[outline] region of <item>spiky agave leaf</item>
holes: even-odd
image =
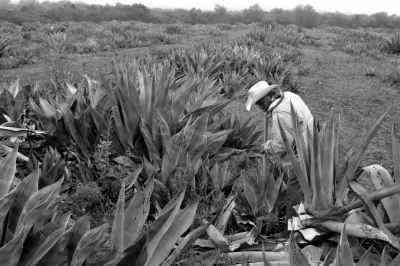
[[[190,227],[194,219],[197,208],[199,202],[196,201],[185,208],[178,213],[171,224],[158,243],[156,248],[157,252],[154,253],[153,256],[147,265],[150,266],[157,266],[161,264],[168,256],[170,252],[174,246],[179,237]]]
[[[380,126],[383,122],[387,113],[386,111],[370,129],[368,133],[365,137],[362,143],[355,154],[348,159],[348,163],[345,174],[345,177],[340,180],[339,186],[336,191],[336,206],[342,206],[343,196],[344,198],[344,192],[348,184],[348,180],[354,180],[354,175],[366,151],[367,147],[375,133],[377,132]]]
[[[333,108],[332,108],[330,117],[328,122],[326,126],[326,130],[323,147],[324,146],[323,154],[322,152],[321,155],[323,160],[322,163],[322,173],[321,171],[322,184],[325,196],[327,200],[328,204],[332,206],[334,203],[333,196],[334,190],[333,185],[334,187],[334,171],[335,141],[334,122],[333,113]]]
[[[124,245],[122,249],[123,250],[132,245],[136,242],[140,235],[140,233],[146,221],[150,206],[150,197],[152,193],[154,186],[154,178],[149,178],[144,185],[144,190],[136,193],[130,202],[125,212],[124,221],[124,235],[123,243]]]
[[[321,155],[319,150],[320,146],[319,139],[319,135],[317,130],[315,121],[314,120],[313,129],[313,135],[311,145],[311,182],[313,195],[312,199],[312,203],[310,207],[305,209],[317,218],[321,218],[328,214],[332,210],[328,204],[326,196],[323,191],[324,191],[322,180],[326,177],[322,177],[321,162]]]
[[[307,139],[305,140],[299,128],[299,124],[298,117],[294,108],[293,104],[291,102],[291,119],[293,127],[294,135],[296,146],[298,150],[300,164],[301,168],[307,179],[308,181],[310,178],[310,172],[309,157],[307,149],[308,148],[305,141],[310,141]],[[308,125],[303,125],[307,127],[307,132],[308,130]]]
[[[304,194],[305,206],[307,209],[311,206],[313,194],[309,185],[306,174],[303,172],[301,167],[291,147],[291,145],[288,141],[285,131],[282,126],[280,122],[278,117],[279,128],[281,133],[283,142],[285,146],[286,151],[289,157],[292,164],[293,169],[299,181],[302,190]]]
[[[395,124],[393,124],[391,132],[392,150],[393,168],[394,172],[395,182],[398,184],[400,184],[400,145],[399,140],[396,134],[396,128]]]

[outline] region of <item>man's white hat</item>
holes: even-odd
[[[246,105],[246,111],[250,111],[254,104],[261,99],[270,92],[276,87],[279,85],[270,85],[265,81],[260,81],[251,87],[248,92],[249,96]]]

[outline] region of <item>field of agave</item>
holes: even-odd
[[[110,22],[99,25],[87,23],[50,26],[37,24],[21,27],[6,23],[1,23],[0,59],[5,69],[16,60],[18,51],[29,50],[33,58],[40,58],[45,53],[60,57],[73,54],[90,53],[143,46],[158,42],[166,44],[177,43],[192,33],[217,38],[212,41],[202,42],[188,49],[172,49],[160,55],[136,56],[115,59],[106,71],[99,71],[94,75],[52,75],[46,86],[41,82],[27,83],[19,79],[2,83],[0,98],[0,185],[0,265],[12,265],[239,265],[399,265],[400,228],[400,145],[394,123],[391,132],[391,153],[393,168],[386,170],[381,164],[359,167],[372,139],[389,115],[384,112],[365,135],[362,142],[347,150],[340,144],[341,120],[333,108],[326,124],[317,119],[306,141],[295,126],[293,130],[298,150],[298,160],[284,137],[284,142],[305,196],[304,203],[297,208],[299,216],[288,225],[293,229],[289,239],[279,239],[286,227],[285,214],[285,172],[273,158],[269,158],[266,174],[262,171],[260,149],[263,134],[256,118],[247,113],[245,118],[237,108],[245,103],[247,89],[260,80],[280,84],[285,91],[300,92],[303,85],[299,78],[314,70],[298,61],[304,47],[319,47],[329,41],[341,53],[374,58],[399,53],[400,39],[391,32],[341,29],[336,27],[321,28],[308,31],[295,26],[237,25],[192,26],[188,25],[157,25],[128,22]],[[239,29],[247,32],[234,40],[219,37]],[[293,123],[297,124],[295,114],[292,110]],[[320,68],[325,63],[316,60]]]

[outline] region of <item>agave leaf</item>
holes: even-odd
[[[346,231],[347,235],[355,237],[363,238],[376,239],[384,241],[388,241],[388,238],[386,234],[377,228],[366,224],[364,223],[347,223],[346,226]],[[318,223],[318,225],[327,229],[333,232],[340,233],[343,229],[344,224],[340,222],[332,221],[323,221],[325,222]]]
[[[14,200],[17,194],[18,188],[19,187],[23,186],[20,181],[17,187],[5,196],[4,197],[0,199],[0,224],[3,225],[5,219]],[[0,235],[3,237],[1,232]]]
[[[112,89],[102,73],[100,73],[100,74],[102,81],[102,86],[106,92],[110,103],[111,107],[115,108],[114,117],[115,125],[116,123],[116,128],[120,137],[120,140],[124,146],[129,146],[127,140],[127,138],[125,134],[125,127],[122,120],[120,112],[118,108],[118,104]]]
[[[153,141],[154,145],[161,155],[162,153],[163,155],[163,146],[162,148],[163,143],[161,134],[160,123],[159,118],[160,120],[159,114],[155,115],[153,123],[153,127],[151,130],[153,137]]]
[[[320,147],[318,132],[317,130],[315,121],[314,120],[313,129],[313,133],[311,149],[312,158],[311,159],[311,181],[313,194],[311,207],[307,210],[317,218],[321,218],[325,216],[332,210],[326,201],[326,196],[324,193],[324,189],[323,185],[321,178],[327,178],[326,176],[322,176],[321,163],[321,158],[319,149]]]
[[[333,250],[329,251],[329,252],[325,258],[322,266],[328,266],[332,265],[331,262],[333,262],[335,257],[334,258],[335,252],[334,254]],[[368,266],[370,266],[369,264]]]
[[[173,102],[172,109],[173,119],[178,122],[184,112],[185,108],[187,105],[189,98],[195,87],[196,83],[194,80],[193,82],[192,82],[188,84],[185,83],[181,88],[179,92],[179,95],[176,96]]]
[[[193,134],[190,140],[187,150],[189,153],[191,152],[201,145],[204,144],[207,138],[206,135],[207,125],[209,116],[210,115],[206,112],[195,120],[188,130],[193,130]]]
[[[57,114],[57,112],[47,101],[40,97],[39,98],[39,102],[42,112],[44,116],[53,118],[57,120],[59,119],[59,114]]]
[[[153,239],[160,231],[171,218],[171,214],[174,212],[175,208],[170,208],[170,209],[153,222],[146,230],[138,239],[134,244],[125,249],[124,253],[120,256],[116,265],[119,266],[135,265],[136,266],[144,266],[146,261],[148,257],[148,253],[147,249],[148,245]],[[134,262],[136,264],[131,264]]]
[[[223,103],[217,104],[216,105],[211,107],[209,111],[209,118],[211,118],[215,115],[217,114],[230,103],[235,99],[233,98]]]
[[[154,178],[149,178],[144,185],[145,187],[144,191],[138,191],[134,196],[130,202],[125,212],[124,231],[124,241],[123,239],[124,246],[124,250],[128,247],[134,244],[137,240],[144,224],[147,218],[150,206],[150,197],[152,193],[154,186]]]
[[[51,203],[55,193],[59,188],[62,182],[60,183],[56,183],[37,192],[30,197],[27,202],[20,216],[16,231],[15,230],[14,238],[0,249],[0,261],[1,265],[8,265],[13,266],[17,264],[20,258],[23,249],[23,245],[25,238],[31,229],[33,225],[47,206]]]
[[[202,226],[195,229],[187,235],[181,240],[179,244],[171,254],[161,265],[162,266],[169,266],[173,264],[173,263],[179,255],[182,250],[193,242],[201,236],[206,230],[210,224],[210,223],[207,224]]]
[[[355,265],[356,266],[370,266],[371,261],[370,258],[372,247],[372,245],[363,255]]]
[[[8,112],[6,113],[10,113],[13,107],[14,98],[12,94],[9,90],[5,89],[4,89],[0,95],[0,104],[4,110],[5,109]]]
[[[144,237],[141,238],[142,241],[138,242],[127,248],[117,261],[116,261],[111,264],[107,264],[104,266],[109,266],[113,265],[120,266],[144,266],[146,262],[147,258],[147,244],[148,234],[147,229],[145,233],[144,232]]]
[[[387,246],[385,246],[382,252],[381,257],[381,261],[379,265],[380,266],[388,266],[389,264],[389,257],[391,261],[390,255],[389,255],[387,250]]]
[[[28,129],[11,127],[1,126],[0,127],[0,136],[3,137],[26,137],[29,130]]]
[[[90,113],[89,109],[86,109],[80,117],[77,122],[77,126],[76,128],[78,132],[78,133],[81,137],[84,144],[86,148],[92,152],[96,146],[96,139],[97,135],[95,135],[94,129],[96,128],[95,123]]]
[[[59,244],[62,249],[64,245],[67,253],[67,261],[69,266],[71,262],[75,251],[78,244],[83,235],[90,230],[90,218],[89,214],[85,214],[85,215],[81,217],[78,221],[76,221],[70,229],[66,232],[65,237],[63,237],[63,243]]]
[[[336,263],[337,261],[338,265],[345,266],[353,266],[353,259],[352,250],[349,244],[346,232],[346,223],[344,223],[340,238],[339,247],[337,250]]]
[[[21,181],[19,185],[15,188],[16,194],[14,201],[10,208],[8,222],[8,227],[10,231],[14,233],[17,226],[18,220],[21,213],[29,197],[38,191],[38,183],[40,172],[38,168],[30,174]]]
[[[217,221],[216,227],[223,236],[227,227],[228,222],[232,214],[232,211],[236,205],[234,198],[235,197],[231,197],[227,199],[227,202],[224,207],[223,210],[225,210],[220,216]]]
[[[284,171],[282,171],[276,180],[276,182],[273,178],[273,174],[271,171],[270,175],[272,178],[272,179],[268,181],[274,181],[273,185],[270,185],[267,183],[265,194],[266,194],[266,201],[268,204],[269,209],[269,213],[273,212],[275,209],[276,204],[279,193],[281,189],[282,184],[284,175]]]
[[[122,253],[124,250],[124,223],[125,219],[124,215],[125,195],[125,181],[123,181],[121,185],[121,187],[116,209],[111,235],[111,249],[117,249],[118,253]]]
[[[76,95],[76,100],[75,109],[71,108],[73,110],[74,118],[77,119],[79,118],[88,107],[87,103],[86,105],[86,100],[83,94],[83,89],[84,88],[80,87],[77,94]]]
[[[136,139],[138,136],[137,132],[135,137],[135,131],[134,131],[136,126],[140,121],[140,117],[134,105],[126,94],[119,88],[117,88],[115,92],[115,96],[116,100],[119,104],[118,105],[120,109],[120,113],[121,113],[124,124],[126,138],[130,146],[133,147],[133,140]]]
[[[62,195],[54,195],[54,197],[43,212],[36,222],[32,230],[34,232],[36,232],[42,228],[44,224],[49,222],[50,221],[54,218],[54,213],[56,213],[58,205],[61,201],[66,199],[68,195],[64,194]]]
[[[227,114],[221,117],[216,121],[212,124],[208,126],[208,131],[214,132],[218,130],[221,125],[226,122],[226,121],[231,115],[232,114]],[[251,115],[250,118],[251,120]]]
[[[27,201],[19,217],[17,225],[15,232],[17,234],[22,230],[26,235],[30,229],[40,216],[43,212],[53,201],[59,194],[59,190],[63,181],[63,178],[58,181],[58,182],[44,188],[31,195]]]
[[[333,108],[332,108],[330,117],[328,122],[326,126],[324,142],[324,148],[323,153],[320,154],[323,156],[322,165],[322,176],[321,174],[322,181],[325,197],[327,200],[328,204],[333,204],[333,196],[334,190],[333,192],[334,178],[334,172],[335,140],[334,123],[333,112]]]
[[[226,255],[233,261],[237,261],[244,260],[251,263],[250,265],[263,265],[264,261],[264,254],[267,259],[272,265],[288,265],[281,262],[289,262],[290,258],[295,255],[295,259],[300,258],[301,260],[289,265],[295,265],[308,266],[307,260],[301,250],[298,247],[298,256],[290,252],[289,253],[283,252],[263,252],[258,251],[238,252],[230,252]],[[301,257],[304,257],[306,264],[299,264],[303,261]],[[257,262],[261,262],[261,264],[256,264]]]
[[[363,174],[359,178],[366,175],[372,182],[376,190],[380,190],[386,187],[390,187],[394,185],[393,179],[389,173],[386,169],[379,165],[371,165],[363,168]],[[394,195],[381,199],[381,201],[385,209],[390,221],[393,222],[400,221],[400,202],[399,204],[400,199],[399,194]]]
[[[60,104],[60,108],[64,122],[65,125],[69,135],[71,136],[78,145],[85,157],[88,158],[90,156],[85,144],[78,132],[76,128],[74,119],[71,111],[69,107],[65,104]]]
[[[157,252],[155,252],[151,260],[147,265],[152,266],[157,266],[161,264],[168,256],[175,244],[177,240],[191,225],[194,219],[198,205],[199,201],[197,201],[187,206],[187,207],[183,210],[178,213],[171,224],[158,243],[156,248]]]
[[[207,139],[207,144],[206,148],[210,157],[214,155],[218,152],[225,142],[228,137],[228,136],[231,131],[232,130],[224,130],[226,131],[221,131],[217,133],[214,134]]]
[[[292,231],[289,241],[289,261],[291,266],[305,266],[310,265],[308,262],[307,258],[305,256],[298,246],[295,239]]]
[[[31,110],[32,110],[39,119],[40,122],[43,128],[51,135],[53,135],[56,129],[57,123],[55,117],[47,117],[46,115],[42,114],[42,112],[39,106],[37,106],[35,102],[31,99],[30,100],[30,104],[32,108]]]
[[[134,85],[131,75],[129,71],[126,71],[126,76],[128,88],[128,94],[131,100],[134,104],[141,117],[143,117],[143,115],[141,112],[142,109],[139,96],[137,89]]]
[[[136,182],[137,179],[139,175],[142,171],[143,169],[143,165],[140,165],[140,166],[127,176],[124,181],[126,182],[124,183],[129,184],[126,186],[126,190],[130,189]]]
[[[390,262],[389,266],[395,266],[400,265],[400,254],[399,254]]]
[[[20,90],[14,99],[14,104],[12,109],[10,113],[10,118],[14,121],[18,121],[21,115],[22,111],[24,107],[24,103],[26,102],[25,92],[22,90]]]
[[[107,95],[106,95],[102,97],[94,109],[99,113],[101,117],[105,118],[106,117],[108,112],[111,107],[111,105]],[[91,108],[90,106],[89,108]]]
[[[228,245],[228,240],[212,225],[211,225],[207,228],[206,232],[209,237],[217,246],[222,247],[227,247]]]
[[[367,212],[369,216],[373,221],[376,227],[380,229],[387,237],[387,241],[392,245],[399,250],[400,250],[400,239],[395,236],[386,228],[381,219],[379,215],[377,210],[368,194],[362,186],[357,183],[353,181],[349,181],[349,184],[354,191],[360,196],[360,198],[364,205],[365,209]]]
[[[92,251],[98,244],[103,238],[105,233],[108,228],[108,224],[104,224],[91,230],[85,233],[82,237],[77,246],[72,259],[71,266],[82,266]]]
[[[10,153],[4,158],[0,161],[0,170],[1,168],[0,177],[0,198],[6,196],[9,191],[12,181],[15,175],[16,169],[16,160],[18,152],[18,146],[17,144],[11,153]]]
[[[298,179],[301,187],[304,194],[305,204],[306,208],[310,208],[308,207],[311,206],[312,198],[313,195],[311,190],[308,184],[308,182],[307,178],[305,174],[302,170],[300,165],[290,145],[286,136],[286,134],[278,118],[278,121],[280,130],[282,137],[282,139],[291,162],[293,167],[294,172],[295,172]]]
[[[19,258],[23,248],[23,242],[25,235],[23,231],[20,231],[18,235],[14,236],[14,238],[9,242],[2,247],[0,249],[0,265],[15,266],[16,266],[19,260]]]
[[[169,142],[171,138],[170,130],[169,129],[168,124],[165,120],[160,113],[158,113],[159,117],[159,122],[160,130],[162,141],[162,151],[163,149],[162,157],[167,152],[166,149],[167,145]]]
[[[32,237],[28,237],[24,245],[24,249],[18,264],[18,266],[22,266],[27,265],[32,266],[36,265],[57,242],[64,233],[66,227],[71,214],[72,213],[68,213],[62,216],[61,216],[52,222],[43,227],[39,232],[35,233]]]
[[[106,133],[107,129],[106,123],[104,119],[94,108],[90,107],[89,106],[89,111],[92,117],[94,122],[95,122],[96,127],[99,132],[100,135]]]
[[[367,135],[355,154],[349,159],[348,166],[345,173],[345,177],[340,180],[339,186],[336,192],[336,205],[341,206],[345,190],[348,184],[348,180],[354,180],[354,175],[366,151],[367,147],[375,133],[377,132],[380,126],[383,122],[387,112],[385,112],[371,128]]]
[[[182,203],[184,196],[184,191],[183,191],[178,198],[176,205],[172,208],[172,211],[167,221],[166,220],[162,227],[160,227],[156,235],[148,242],[147,251],[148,256],[146,264],[147,265],[150,261],[155,253],[157,247],[161,240],[167,232],[177,215],[180,210],[180,207]],[[158,249],[157,252],[158,254]]]
[[[400,145],[399,140],[396,134],[396,129],[395,124],[393,124],[391,132],[392,152],[393,166],[395,181],[398,184],[400,184]],[[398,213],[398,212],[399,211],[395,212]]]
[[[264,266],[272,266],[271,262],[269,261],[266,255],[265,249],[264,246],[264,242],[262,245],[262,253]]]
[[[166,149],[166,153],[163,157],[162,168],[161,166],[162,176],[162,182],[165,183],[171,171],[178,165],[179,157],[179,153],[181,149],[181,146],[183,146],[185,141],[183,131],[172,136],[167,145]]]
[[[160,159],[160,155],[152,140],[150,132],[147,130],[143,124],[145,123],[143,119],[140,125],[141,132],[144,138],[146,145],[148,149],[151,162],[153,163],[159,160]]]

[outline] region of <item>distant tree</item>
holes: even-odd
[[[265,19],[265,13],[261,7],[257,4],[254,4],[248,8],[243,10],[243,15],[245,18],[246,22],[250,23],[251,22],[263,22]]]
[[[376,27],[383,27],[381,28],[387,27],[389,22],[388,13],[386,12],[379,12],[372,15],[376,20]]]
[[[214,10],[215,14],[215,18],[214,22],[221,23],[229,23],[230,21],[228,11],[226,7],[222,5],[216,4],[215,3]]]
[[[318,17],[319,15],[311,5],[298,5],[293,9],[295,21],[298,26],[309,28],[317,26],[318,21]]]
[[[273,14],[281,14],[285,11],[281,8],[275,8],[271,10],[270,13]]]
[[[228,12],[226,7],[222,5],[216,4],[215,3],[214,10],[217,14],[218,15],[225,16]]]
[[[283,25],[294,24],[295,24],[294,15],[293,16],[293,11],[289,10],[284,10],[283,12],[278,14],[274,14],[275,19],[274,20],[278,23]]]

